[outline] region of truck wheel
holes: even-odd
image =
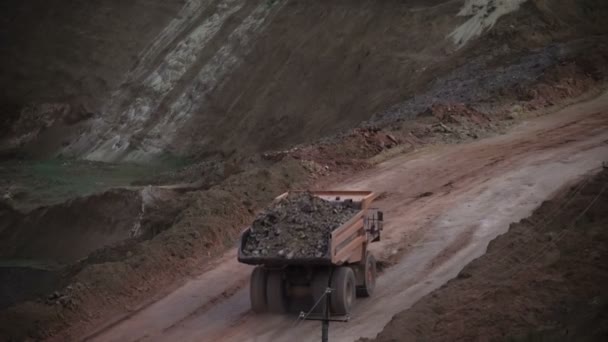
[[[329,282],[330,278],[329,271],[325,270],[322,270],[315,272],[312,281],[311,286],[313,301],[313,305],[318,302],[317,306],[313,310],[314,313],[324,314],[327,306],[327,299],[328,298],[324,297],[326,289],[329,287]],[[320,300],[322,296],[324,299]]]
[[[357,286],[357,297],[370,297],[374,292],[377,274],[376,261],[373,255],[371,254],[367,254],[365,262],[361,268],[364,280],[363,286]]]
[[[339,267],[334,270],[331,280],[331,286],[333,290],[331,294],[331,308],[333,313],[340,315],[345,315],[349,314],[355,298],[356,284],[354,272],[350,267]]]
[[[259,313],[263,313],[267,311],[267,297],[266,293],[267,283],[267,271],[262,267],[259,266],[254,268],[251,275],[250,282],[250,297],[251,307],[254,312]]]
[[[287,310],[287,297],[286,293],[285,284],[282,278],[282,271],[269,271],[267,278],[266,295],[268,308],[269,312],[279,314],[284,314]]]

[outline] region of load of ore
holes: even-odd
[[[329,239],[330,233],[352,218],[359,211],[346,204],[327,201],[306,192],[290,194],[276,203],[257,217],[251,227],[251,233],[244,246],[243,253],[248,256],[261,257],[282,257],[287,259],[298,258],[320,258],[328,256]]]

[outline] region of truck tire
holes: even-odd
[[[339,267],[335,268],[331,278],[331,285],[332,289],[331,298],[331,309],[334,314],[341,315],[348,315],[350,312],[356,296],[356,284],[354,272],[350,267]]]
[[[371,253],[367,253],[366,259],[364,263],[362,263],[361,269],[363,276],[364,281],[362,285],[357,287],[357,297],[369,297],[373,294],[375,287],[377,274],[376,261],[374,257]]]
[[[251,275],[250,282],[250,297],[251,307],[254,312],[259,313],[263,313],[267,311],[267,297],[266,293],[267,283],[267,271],[263,267],[259,266],[254,268]]]
[[[269,271],[267,278],[266,291],[266,295],[268,311],[272,313],[278,314],[282,314],[287,312],[287,298],[285,286],[285,283],[282,278],[282,271]]]
[[[324,297],[326,289],[329,287],[330,274],[328,270],[319,270],[314,273],[311,285],[313,304],[313,307],[316,303],[317,305],[312,312],[320,314],[324,314],[327,306],[327,299],[328,298]],[[324,298],[321,300],[322,296]]]

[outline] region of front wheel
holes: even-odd
[[[377,274],[376,261],[374,257],[371,253],[368,253],[365,261],[361,266],[360,270],[362,271],[363,277],[363,285],[357,287],[357,297],[369,297],[373,294],[375,287]]]

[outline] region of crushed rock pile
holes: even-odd
[[[252,224],[250,234],[243,251],[245,255],[257,257],[282,257],[287,259],[298,258],[320,258],[328,255],[329,234],[354,216],[358,211],[347,204],[341,203],[333,203],[314,196],[308,192],[290,194],[259,215]]]

